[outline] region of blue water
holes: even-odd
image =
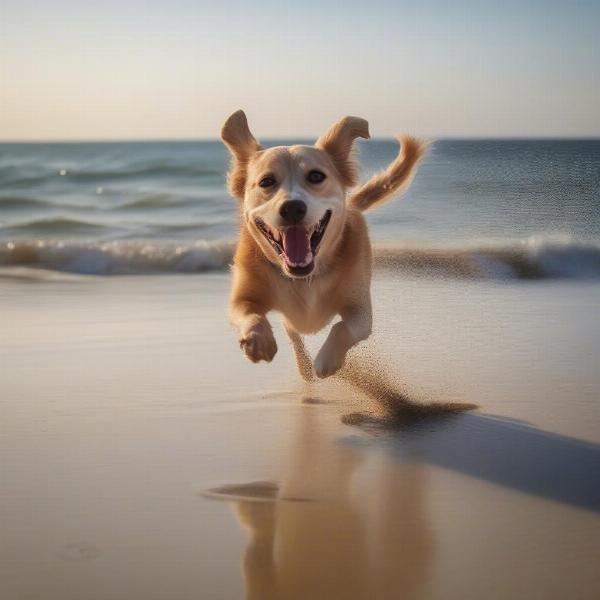
[[[0,264],[32,266],[98,274],[185,271],[195,272],[227,267],[237,227],[238,203],[225,192],[225,176],[229,158],[221,142],[180,142],[0,144]],[[508,276],[515,271],[515,262],[526,261],[550,276],[600,276],[600,141],[533,140],[503,141],[444,140],[435,142],[406,195],[367,215],[375,245],[395,249],[398,266],[407,254],[425,257],[447,252],[448,256],[493,263],[488,272],[494,276]],[[375,140],[358,144],[364,178],[393,160],[397,149],[395,141]]]

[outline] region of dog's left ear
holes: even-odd
[[[353,142],[357,137],[369,139],[369,135],[368,122],[364,119],[358,117],[346,116],[335,124],[323,135],[316,141],[315,146],[326,152],[331,158],[345,185],[349,187],[356,185],[358,179],[357,166],[352,155]]]
[[[231,152],[233,160],[228,175],[228,186],[231,194],[243,200],[245,190],[246,180],[247,165],[253,154],[263,149],[262,148],[250,131],[245,113],[239,109],[228,118],[222,128],[221,135],[223,141]]]

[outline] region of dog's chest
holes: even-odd
[[[293,283],[280,291],[279,297],[280,301],[280,309],[288,322],[300,333],[314,333],[326,326],[337,312],[336,294],[326,282],[314,282],[298,285]]]

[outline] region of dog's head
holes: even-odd
[[[345,117],[328,130],[313,146],[295,145],[263,149],[250,132],[244,111],[236,111],[225,123],[222,130],[222,139],[228,147],[233,158],[228,180],[230,192],[243,201],[242,210],[248,229],[266,257],[281,268],[287,276],[295,278],[307,277],[318,271],[320,265],[335,248],[344,228],[346,209],[346,190],[356,184],[357,168],[352,156],[353,141],[358,137],[369,138],[368,122],[356,117]]]

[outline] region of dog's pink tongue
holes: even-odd
[[[282,233],[283,237],[283,247],[285,255],[289,263],[298,265],[302,265],[307,262],[310,251],[310,241],[308,233],[304,227],[300,226],[287,227]]]

